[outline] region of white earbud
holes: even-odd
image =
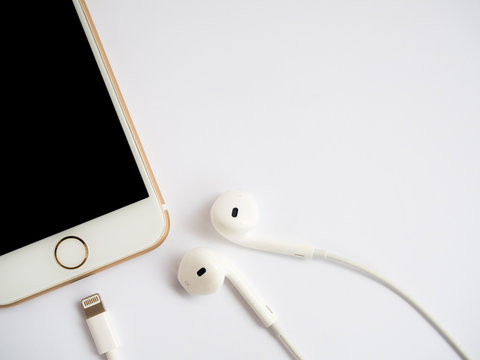
[[[253,196],[248,193],[234,190],[225,193],[216,199],[211,208],[210,215],[211,221],[215,229],[225,238],[239,245],[255,249],[308,259],[312,258],[315,250],[313,246],[295,244],[278,240],[271,238],[261,237],[252,235],[250,231],[257,225],[259,216],[256,202]]]
[[[246,278],[228,259],[216,252],[208,248],[200,247],[188,251],[183,257],[180,263],[178,271],[178,280],[188,293],[195,295],[206,295],[214,292],[223,285],[225,278],[227,278],[255,312],[265,326],[273,331],[281,342],[296,359],[302,360],[301,356],[295,348],[287,339],[277,323],[277,319],[271,308],[259,294],[255,290]]]
[[[251,307],[266,327],[270,327],[276,320],[276,316],[261,296],[254,290],[252,286],[242,273],[229,261],[223,256],[208,248],[194,248],[185,254],[180,263],[178,271],[178,280],[188,293],[195,295],[206,295],[214,292],[223,285],[225,278],[228,278],[231,283]]]

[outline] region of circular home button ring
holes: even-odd
[[[76,269],[83,265],[86,261],[88,257],[88,248],[85,242],[81,239],[75,236],[69,236],[60,240],[57,244],[54,252],[57,263],[61,266],[66,269]]]

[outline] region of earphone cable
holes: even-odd
[[[120,357],[117,350],[115,349],[112,350],[106,353],[106,359],[109,360],[119,360],[120,358]]]
[[[295,358],[295,359],[299,360],[303,360],[303,358],[296,349],[293,345],[285,336],[282,330],[278,325],[279,324],[275,323],[270,326],[270,327],[273,331],[276,334],[283,344]]]
[[[461,349],[452,338],[428,313],[408,295],[388,280],[374,272],[348,259],[328,252],[324,250],[316,249],[314,251],[313,257],[319,258],[343,265],[356,271],[374,280],[387,288],[396,294],[406,302],[422,316],[442,337],[457,354],[462,360],[469,360],[468,356]]]

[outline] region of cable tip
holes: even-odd
[[[92,295],[81,300],[81,303],[83,307],[86,317],[89,318],[105,312],[105,309],[100,296],[97,292],[96,294]]]
[[[94,341],[99,354],[106,354],[108,360],[114,360],[118,359],[118,354],[116,350],[119,345],[114,335],[112,327],[109,321],[108,315],[105,309],[102,301],[100,295],[97,293],[81,300],[81,304],[86,316],[86,321]]]

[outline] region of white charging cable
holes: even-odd
[[[98,352],[101,355],[105,354],[108,360],[119,360],[119,356],[117,350],[119,344],[115,336],[106,311],[100,296],[98,293],[81,300],[81,303],[87,319],[86,320],[88,327],[90,331]]]

